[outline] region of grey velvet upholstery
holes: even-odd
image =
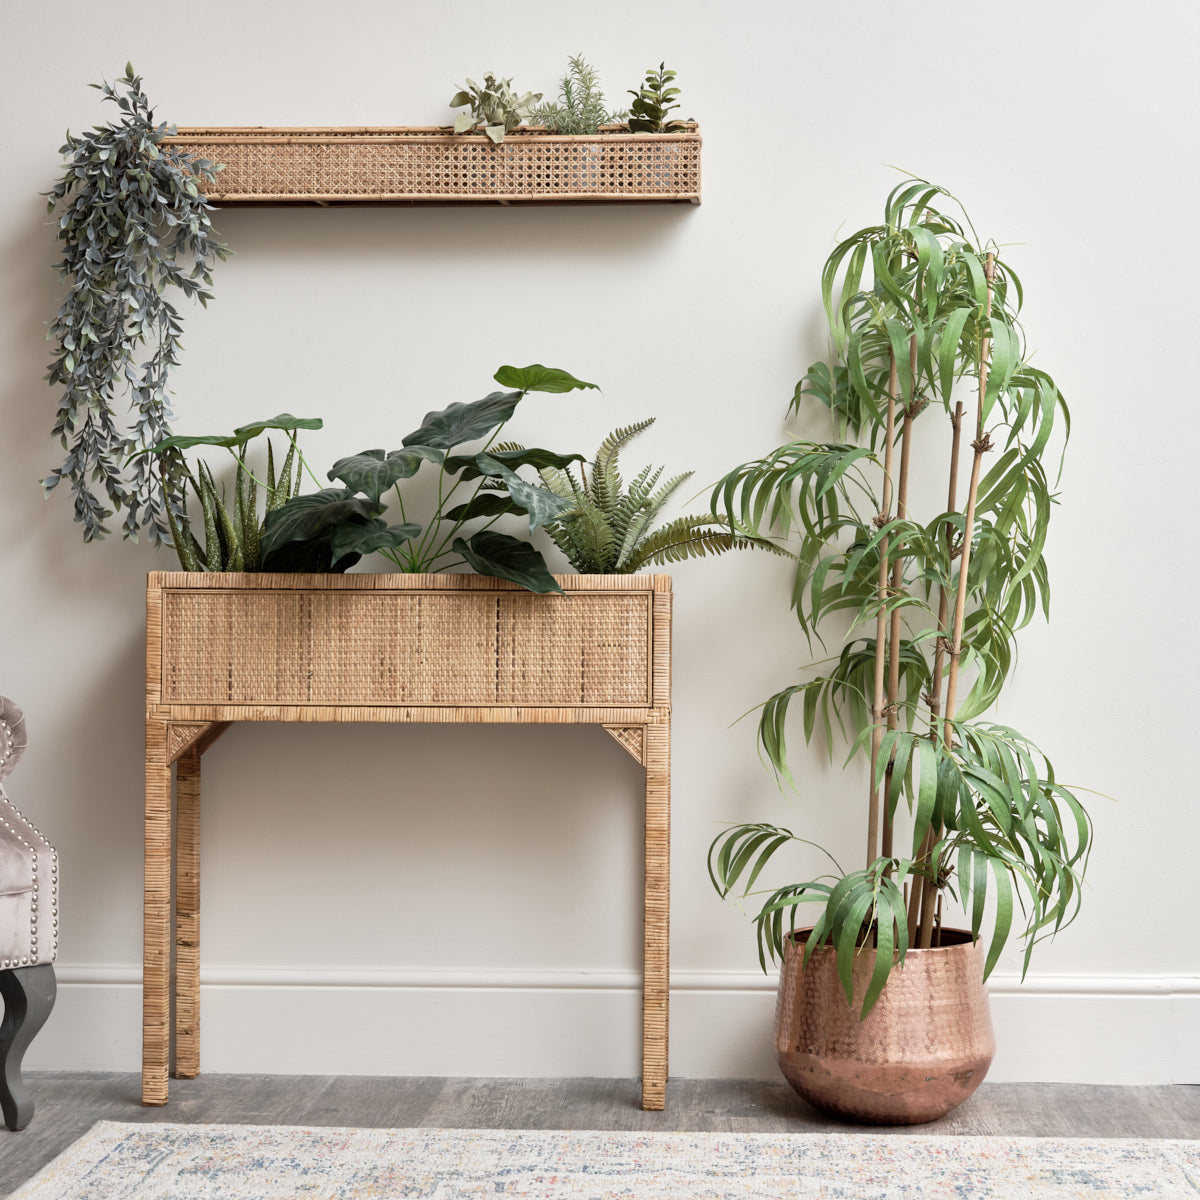
[[[0,970],[49,963],[56,958],[58,937],[57,914],[58,859],[55,849],[10,800],[2,781],[9,774],[25,748],[24,718],[19,708],[6,698],[0,697]]]
[[[0,696],[0,1000],[3,1012],[0,1021],[0,1114],[11,1131],[26,1128],[34,1113],[34,1098],[22,1082],[21,1067],[25,1051],[50,1014],[56,993],[53,963],[57,952],[57,852],[35,827],[13,806],[2,784],[25,749],[24,714],[10,701]]]

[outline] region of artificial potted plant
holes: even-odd
[[[1015,633],[1049,604],[1044,548],[1052,502],[1052,435],[1069,424],[1068,408],[1052,378],[1029,361],[1020,324],[1021,283],[995,250],[983,247],[967,219],[945,212],[942,188],[912,180],[888,195],[883,224],[861,230],[837,246],[823,267],[822,294],[835,352],[832,364],[816,363],[798,385],[791,405],[819,403],[828,409],[839,440],[792,442],[727,474],[714,491],[713,506],[748,534],[789,533],[797,564],[791,602],[809,643],[833,622],[849,626],[841,651],[765,701],[758,738],[774,770],[790,782],[785,724],[793,702],[802,707],[805,741],[820,737],[832,750],[837,730],[869,761],[866,845],[861,866],[769,889],[756,915],[760,960],[782,959],[775,1042],[781,1068],[800,1094],[825,1109],[880,1123],[919,1122],[942,1115],[978,1087],[994,1050],[983,985],[1009,937],[1016,893],[1022,898],[1026,968],[1035,941],[1074,918],[1090,839],[1090,821],[1074,793],[1057,781],[1050,761],[1025,734],[984,718],[1012,671]],[[710,875],[720,895],[751,895],[776,852],[805,839],[771,824],[737,824],[715,838],[709,852]],[[908,483],[916,469],[929,469],[916,446],[930,426],[945,419],[952,427],[946,509],[921,516],[908,510]],[[942,927],[943,898],[948,895],[970,912],[970,931]],[[791,930],[800,904],[820,907],[811,929]],[[980,941],[987,912],[992,926],[985,960]]]

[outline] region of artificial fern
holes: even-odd
[[[531,121],[557,133],[568,134],[595,134],[601,125],[622,123],[628,115],[626,110],[608,112],[596,70],[580,55],[569,57],[568,71],[560,82],[559,102],[542,104],[533,110]]]
[[[582,480],[577,480],[569,469],[545,469],[539,472],[546,487],[562,498],[575,501],[575,508],[545,529],[576,570],[583,573],[630,574],[647,565],[681,561],[736,549],[763,548],[777,554],[786,554],[767,538],[745,536],[732,531],[726,519],[712,514],[684,516],[655,531],[653,525],[670,496],[691,476],[691,471],[661,481],[664,467],[644,467],[626,489],[619,470],[619,452],[629,441],[654,423],[653,418],[612,431],[603,441],[588,471],[581,468]]]

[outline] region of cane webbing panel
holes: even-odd
[[[442,128],[185,128],[164,142],[197,157],[225,165],[207,194],[218,203],[265,201],[276,202],[433,201],[673,200],[699,202],[701,137],[693,125],[683,133],[639,136],[612,132],[588,136],[561,136],[541,130],[510,133],[499,146],[482,136],[454,136]]]
[[[522,592],[429,592],[169,589],[162,594],[162,703],[172,704],[401,705],[646,705],[650,703],[650,594],[581,593],[549,598]]]

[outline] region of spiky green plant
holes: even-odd
[[[680,517],[655,531],[654,524],[670,497],[693,473],[687,472],[662,480],[664,468],[647,466],[625,487],[620,474],[619,455],[623,446],[654,423],[654,417],[613,431],[604,439],[588,470],[582,466],[580,480],[569,469],[545,468],[539,472],[546,487],[560,497],[573,502],[574,508],[545,528],[576,570],[582,573],[615,574],[634,573],[651,563],[661,565],[738,549],[758,548],[785,554],[768,538],[733,534],[727,519],[710,513]]]
[[[203,526],[203,545],[195,534],[185,495],[178,510],[166,509],[172,541],[183,570],[201,572],[226,571],[248,572],[287,569],[266,559],[261,545],[267,516],[298,494],[306,464],[295,437],[299,429],[320,429],[324,423],[318,418],[301,419],[286,413],[241,427],[231,435],[173,436],[138,454],[155,457],[160,472],[175,471],[190,484],[200,509],[195,527]],[[210,446],[228,449],[236,464],[232,510],[207,461],[198,460],[194,471],[188,466],[182,451],[199,446]],[[285,432],[289,446],[277,476],[272,444],[268,438],[265,480],[259,480],[248,463],[249,443],[271,430]],[[260,489],[265,509],[260,518],[258,507]]]
[[[532,112],[531,123],[543,125],[556,133],[576,135],[595,134],[601,125],[623,123],[628,115],[627,110],[608,110],[597,72],[581,55],[569,57],[569,68],[561,81],[558,101],[540,105]]]

